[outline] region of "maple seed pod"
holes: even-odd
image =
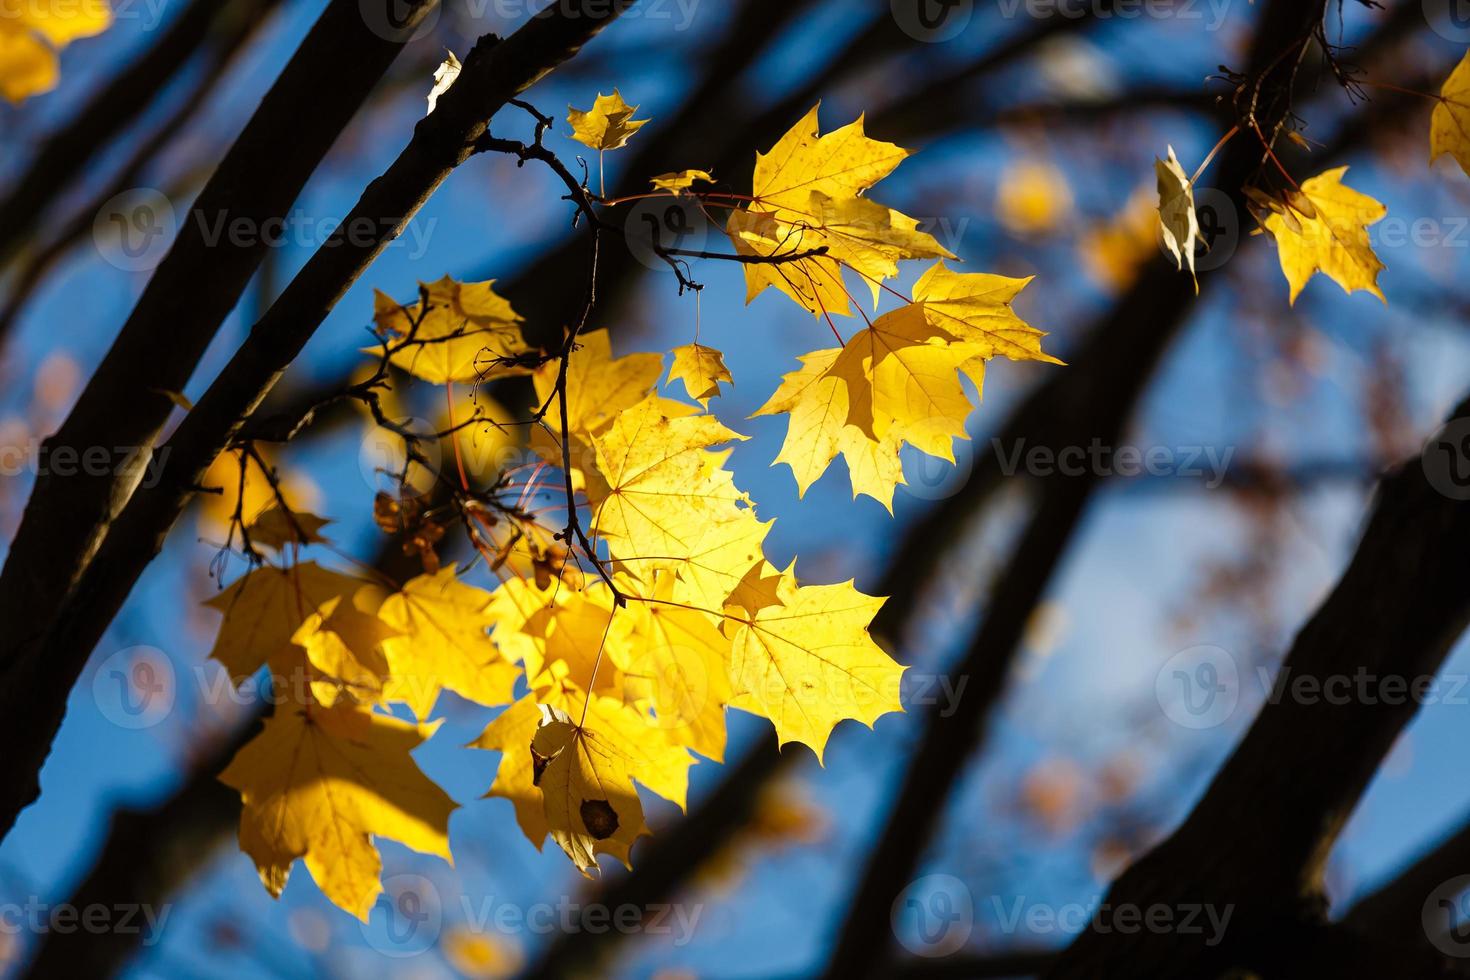
[[[1308,220],[1312,220],[1318,217],[1317,210],[1308,197],[1298,188],[1288,188],[1285,192],[1285,199],[1289,207]]]

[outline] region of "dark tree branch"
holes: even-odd
[[[1295,928],[1311,928],[1325,923],[1324,866],[1339,832],[1397,737],[1417,712],[1423,689],[1470,620],[1470,577],[1464,573],[1464,556],[1470,549],[1470,501],[1456,500],[1434,486],[1426,473],[1438,460],[1415,457],[1381,480],[1371,515],[1353,559],[1329,597],[1299,632],[1280,672],[1290,684],[1305,678],[1329,692],[1335,679],[1367,678],[1368,688],[1348,687],[1348,697],[1297,697],[1290,692],[1268,702],[1185,822],[1116,880],[1106,899],[1112,906],[1197,903],[1235,909],[1226,941],[1211,950],[1195,935],[1148,933],[1126,937],[1087,931],[1070,946],[1050,975],[1061,978],[1131,975],[1197,975],[1236,966],[1278,976],[1282,959],[1296,955],[1281,939]],[[1436,437],[1426,451],[1460,453],[1460,441]],[[1450,422],[1470,420],[1470,400],[1451,413]]]
[[[16,692],[18,679],[34,668],[35,646],[87,566],[112,519],[129,499],[150,460],[153,443],[175,406],[167,393],[182,390],[211,339],[242,293],[269,247],[264,231],[270,219],[280,219],[434,0],[409,0],[405,29],[393,35],[364,18],[375,9],[356,0],[332,0],[201,192],[163,263],[159,266],[117,338],[59,430],[45,445],[50,453],[107,454],[107,464],[39,473],[0,577],[0,687]],[[23,775],[3,783],[23,796],[32,791]],[[243,222],[253,235],[237,240],[226,232],[233,222]],[[8,832],[14,809],[0,805],[0,833]],[[23,770],[30,764],[17,755],[6,757]]]

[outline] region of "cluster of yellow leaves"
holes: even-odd
[[[244,805],[240,828],[241,848],[254,859],[264,885],[276,896],[283,890],[293,861],[301,857],[324,894],[338,906],[365,920],[380,892],[381,860],[371,838],[384,836],[423,852],[448,857],[447,820],[456,804],[419,770],[409,754],[437,727],[427,719],[441,688],[492,704],[509,700],[516,671],[486,635],[491,594],[458,581],[453,566],[412,580],[397,591],[305,561],[285,568],[265,563],[207,602],[224,616],[212,655],[241,683],[265,666],[270,672],[275,708],[260,734],[243,748],[220,778],[241,793]],[[393,703],[408,705],[416,721],[397,719],[377,707]],[[313,526],[319,519],[293,514],[295,526]]]
[[[365,918],[380,891],[381,861],[371,839],[382,836],[448,858],[447,817],[455,805],[417,769],[409,752],[433,732],[432,713],[443,689],[486,706],[508,705],[473,745],[503,753],[490,795],[511,800],[521,829],[539,848],[549,835],[585,873],[606,853],[628,863],[635,839],[647,833],[639,787],[683,806],[694,755],[723,759],[728,707],[770,718],[782,743],[808,743],[820,757],[834,725],[847,718],[870,724],[899,706],[900,667],[869,637],[867,626],[882,603],[847,584],[805,585],[765,562],[763,543],[772,523],[762,522],[726,467],[732,443],[744,438],[693,406],[657,394],[665,363],[655,354],[614,357],[605,331],[586,334],[568,356],[568,438],[577,447],[575,474],[612,586],[563,562],[542,580],[520,572],[528,563],[507,562],[503,581],[490,592],[467,584],[452,565],[394,588],[305,562],[257,567],[208,602],[224,616],[213,655],[238,683],[266,668],[279,696],[275,714],[223,775],[244,799],[240,841],[272,894],[280,894],[294,859],[301,857],[324,894],[341,907]],[[265,513],[252,531],[305,545],[319,536],[320,518]],[[717,355],[687,353],[681,375],[693,398],[729,377]],[[554,383],[563,366],[553,359],[531,374],[540,399],[561,416]],[[535,447],[560,466],[560,433],[544,429]]]
[[[522,317],[493,289],[495,280],[465,284],[447,277],[436,282],[421,284],[421,301],[405,306],[379,290],[375,298],[375,325],[393,364],[412,375],[434,384],[466,383],[526,373],[522,363],[530,351],[520,328]],[[368,347],[363,352],[382,355],[382,348]]]
[[[112,12],[106,0],[0,0],[0,96],[13,103],[54,88],[59,79],[58,51],[72,41],[101,33],[112,24]]]
[[[1275,198],[1252,190],[1252,200],[1267,210],[1261,227],[1276,240],[1281,268],[1289,286],[1289,300],[1293,305],[1311,277],[1320,271],[1338,283],[1348,294],[1362,289],[1386,302],[1376,278],[1385,266],[1372,249],[1368,228],[1385,217],[1388,211],[1381,202],[1342,183],[1347,166],[1333,168],[1299,183]],[[1470,175],[1470,52],[1466,53],[1442,86],[1430,119],[1430,164],[1447,153]],[[1168,161],[1157,161],[1160,222],[1164,246],[1181,266],[1186,261],[1193,275],[1193,244],[1199,233],[1194,207],[1193,188],[1170,148]]]
[[[750,207],[734,211],[726,229],[740,254],[772,261],[746,263],[747,302],[772,285],[818,317],[853,313],[843,273],[852,270],[870,287],[875,307],[902,259],[940,259],[917,282],[909,302],[878,317],[839,347],[808,353],[757,415],[789,414],[788,434],[777,461],[789,464],[802,494],[840,453],[846,461],[854,493],[873,497],[891,510],[895,487],[904,483],[899,454],[904,443],[953,462],[953,438],[966,439],[965,421],[972,407],[962,376],[982,388],[985,362],[994,356],[1061,363],[1041,349],[1043,333],[1016,316],[1010,305],[1029,280],[953,271],[941,260],[955,257],[910,217],[867,198],[866,192],[911,154],[909,150],[867,137],[862,119],[823,135],[816,106],[768,152],[757,156]]]

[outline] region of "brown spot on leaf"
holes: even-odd
[[[589,833],[597,840],[607,839],[617,832],[619,823],[617,815],[607,800],[585,800],[580,807],[580,816]]]

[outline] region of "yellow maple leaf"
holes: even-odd
[[[492,720],[481,735],[469,746],[502,753],[494,782],[486,796],[507,799],[512,803],[518,824],[525,835],[540,850],[548,830],[542,793],[535,783],[535,766],[531,752],[531,743],[543,720],[543,715],[533,695],[526,695],[516,701]]]
[[[860,495],[871,496],[891,512],[895,487],[905,484],[900,457],[903,440],[892,428],[882,437],[870,436],[849,422],[849,394],[845,380],[828,374],[843,349],[833,348],[802,355],[802,369],[785,375],[781,387],[755,415],[789,414],[788,431],[775,462],[790,465],[801,496],[824,473],[833,459],[841,453],[847,466],[854,499]],[[966,362],[966,371],[974,371],[973,365]]]
[[[546,818],[551,836],[585,875],[597,868],[596,854],[609,852],[630,866],[630,849],[637,837],[647,833],[641,802],[633,781],[684,808],[687,792],[688,770],[694,759],[686,750],[652,734],[647,717],[612,698],[592,697],[584,719],[554,714],[537,732],[531,746],[540,769],[536,782],[543,794]]]
[[[960,381],[959,371],[981,352],[935,329],[923,302],[915,302],[883,315],[850,339],[829,368],[828,375],[844,382],[848,393],[848,414],[845,421],[877,441],[891,434],[930,455],[953,461],[952,440],[968,438],[964,424],[972,405]]]
[[[284,569],[268,564],[257,568],[205,602],[206,606],[220,611],[224,617],[210,656],[225,666],[235,683],[240,683],[269,662],[277,669],[283,669],[292,650],[292,637],[306,620],[331,600],[354,595],[364,582],[323,568],[314,562],[303,562]]]
[[[892,172],[912,152],[894,144],[871,139],[865,135],[863,115],[852,123],[824,135],[819,132],[819,103],[787,131],[767,153],[757,155],[751,192],[756,201],[770,208],[781,208],[799,215],[809,205],[812,192],[819,192],[830,198],[856,197]]]
[[[656,386],[663,369],[662,357],[651,353],[637,353],[615,358],[612,354],[609,335],[606,329],[582,333],[567,363],[567,405],[569,432],[584,437],[603,431],[621,411],[642,401]],[[557,360],[540,366],[532,375],[538,402],[548,404],[547,420],[559,425],[560,409],[556,386],[561,363]]]
[[[427,311],[422,301],[406,305],[379,291],[375,293],[375,321],[377,332],[387,343],[391,362],[403,370],[433,384],[466,383],[528,372],[522,363],[532,351],[525,341],[520,326],[522,319],[506,300],[493,291],[495,280],[465,284],[446,276],[435,283],[421,284],[428,297]],[[381,356],[381,347],[364,347],[362,352]]]
[[[628,697],[650,704],[658,727],[676,743],[717,761],[722,761],[726,741],[725,708],[732,695],[729,679],[730,640],[719,629],[721,617],[674,601],[674,573],[667,571],[657,576],[653,589],[643,601],[635,601],[613,621],[629,637],[618,644],[625,691]]]
[[[0,13],[0,96],[13,103],[54,88],[59,78],[58,51],[72,41],[101,33],[111,25],[113,18],[107,0],[29,0],[25,3],[10,3]]]
[[[697,181],[713,183],[715,179],[711,173],[705,170],[690,169],[667,173],[651,178],[651,185],[657,190],[667,190],[676,194],[683,190],[689,189]]]
[[[598,469],[609,484],[609,492],[598,508],[593,525],[598,535],[608,539],[614,557],[654,556],[677,560],[688,554],[710,525],[733,517],[735,511],[749,503],[748,497],[734,486],[732,475],[722,466],[730,450],[715,452],[708,447],[746,438],[707,415],[671,418],[658,399],[651,398],[621,413],[610,428],[594,438]]]
[[[599,94],[591,110],[579,110],[569,106],[567,120],[573,129],[572,138],[598,151],[620,148],[626,145],[630,137],[651,120],[637,120],[632,118],[638,107],[627,105],[617,88],[610,96]]]
[[[739,254],[766,258],[803,255],[783,262],[746,263],[747,302],[772,285],[815,315],[851,313],[842,277],[843,268],[852,269],[866,281],[876,303],[883,280],[895,276],[899,259],[954,257],[910,217],[861,195],[890,172],[911,152],[895,145],[870,139],[865,135],[863,118],[824,136],[819,133],[816,106],[765,154],[758,154],[753,181],[753,205],[733,213],[725,229]]]
[[[1383,218],[1388,211],[1380,202],[1343,184],[1341,178],[1348,168],[1344,166],[1328,170],[1303,182],[1300,189],[1315,211],[1312,216],[1298,212],[1292,215],[1297,228],[1293,229],[1282,214],[1273,212],[1264,223],[1264,228],[1276,239],[1282,269],[1290,287],[1290,301],[1292,305],[1309,279],[1318,271],[1325,273],[1349,293],[1364,289],[1386,302],[1377,282],[1377,273],[1385,267],[1372,250],[1367,227]]]
[[[293,862],[301,857],[327,899],[365,922],[380,891],[381,859],[372,837],[393,839],[415,850],[449,859],[447,821],[456,804],[420,771],[409,754],[431,731],[345,703],[332,707],[286,704],[267,720],[261,733],[239,751],[219,779],[241,793],[240,846],[256,863],[262,882],[274,897],[281,894]]]
[[[1021,319],[1010,305],[1033,277],[1015,278],[987,273],[956,273],[941,261],[932,266],[914,285],[913,301],[923,304],[924,314],[937,327],[956,339],[975,346],[979,355],[986,358],[1001,356],[1017,361],[1032,360],[1055,364],[1064,363],[1041,350],[1045,333]],[[973,378],[978,386],[981,378]]]
[[[1439,100],[1432,111],[1430,135],[1430,164],[1447,152],[1457,161],[1466,173],[1470,175],[1470,51],[1467,52],[1442,86]]]
[[[287,512],[276,504],[258,515],[248,529],[252,544],[264,545],[278,551],[282,550],[289,544],[324,544],[330,541],[317,533],[332,521],[307,512]]]
[[[753,615],[737,614],[727,609],[726,616],[735,627],[732,645],[732,681],[736,693],[731,705],[773,720],[780,743],[801,742],[812,747],[820,761],[832,729],[842,719],[856,719],[870,726],[883,714],[900,710],[899,685],[903,670],[868,635],[868,625],[885,600],[861,594],[849,583],[801,587],[788,578],[782,605],[765,607]]]
[[[401,634],[377,615],[388,593],[376,585],[365,585],[349,597],[330,599],[304,621],[292,637],[292,642],[304,650],[307,660],[319,675],[310,679],[312,695],[319,703],[330,706],[344,695],[356,703],[369,704],[380,701],[391,672],[383,647],[385,641]]]
[[[417,576],[384,601],[378,616],[400,634],[383,642],[392,678],[387,698],[405,702],[419,719],[427,718],[443,688],[483,705],[509,704],[518,670],[500,654],[487,632],[494,619],[488,611],[492,595],[484,590],[464,584],[456,578],[456,566],[449,563],[436,574]]]
[[[1176,267],[1182,271],[1186,264],[1195,282],[1195,289],[1198,294],[1198,283],[1195,271],[1195,241],[1201,237],[1194,202],[1192,185],[1177,158],[1173,146],[1168,146],[1168,160],[1155,159],[1159,205],[1158,209],[1164,247],[1176,260]]]
[[[689,396],[707,408],[709,399],[720,395],[719,382],[733,383],[733,379],[723,360],[723,355],[719,350],[696,343],[674,347],[669,381],[681,380]]]

